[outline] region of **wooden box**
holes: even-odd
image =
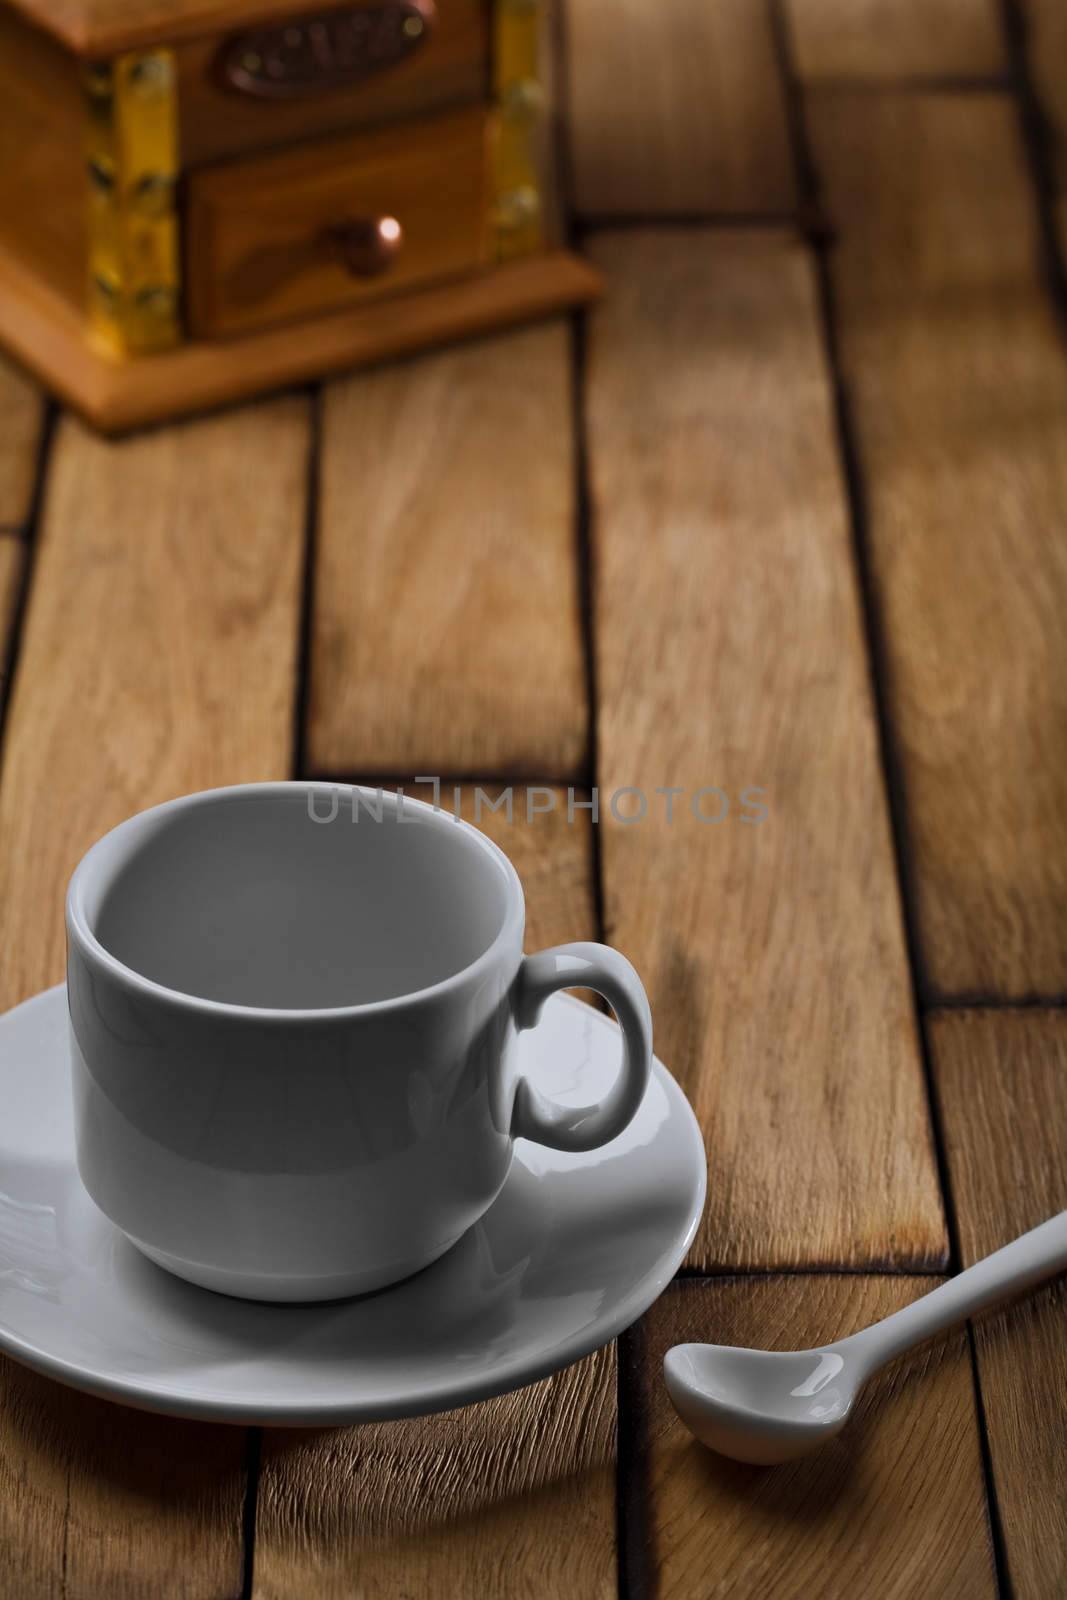
[[[544,0],[352,0],[340,6],[297,0],[18,0],[0,0],[0,340],[97,425],[117,430],[578,303],[597,293],[596,272],[562,247],[556,207],[553,98]]]

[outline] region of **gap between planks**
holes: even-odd
[[[1067,67],[1067,16],[1060,0],[1000,0],[1013,70],[1022,105],[1031,159],[1040,193],[1050,268],[1057,286],[1062,311],[1067,317]]]
[[[1007,64],[998,0],[770,0],[781,9],[789,29],[791,51],[799,75],[807,84],[822,87],[841,82],[868,89],[892,87],[902,82],[967,90],[977,83],[1004,77]]]
[[[863,486],[865,538],[892,730],[891,745],[903,800],[906,879],[925,1005],[986,992],[1010,1001],[1064,992],[1062,920],[1067,897],[1066,769],[1047,740],[1063,709],[1062,632],[1056,624],[1067,592],[1067,568],[1052,533],[1067,510],[1067,372],[1062,345],[1037,268],[1037,232],[1011,104],[1005,97],[917,96],[905,110],[890,97],[815,90],[805,96],[818,173],[838,242],[829,259],[838,343]]]
[[[940,1012],[928,1019],[931,1055],[947,1135],[953,1206],[964,1266],[971,1264],[1067,1206],[1067,1184],[1062,1156],[1067,1134],[1063,1084],[1067,1071],[1067,1015],[1061,1009]],[[1062,1378],[1067,1362],[1067,1283],[1061,1278],[973,1321],[971,1336],[1003,1588],[1019,1600],[1042,1600],[1067,1588],[1067,1543],[1062,1539],[1067,1498],[1067,1409]]]
[[[572,202],[578,218],[598,213],[662,215],[669,212],[787,211],[793,198],[789,151],[765,5],[748,0],[673,0],[670,5],[650,6],[639,0],[569,0],[566,9],[567,108]]]
[[[777,815],[764,830],[666,832],[659,822],[601,828],[608,936],[636,961],[650,991],[662,1054],[688,1091],[704,1127],[713,1177],[707,1214],[690,1261],[705,1269],[898,1262],[901,1266],[944,1266],[944,1237],[859,619],[852,588],[847,521],[809,263],[789,238],[659,230],[596,238],[596,258],[608,271],[613,293],[591,320],[589,428],[598,588],[597,637],[601,787],[622,783],[768,784]],[[899,1117],[887,1166],[872,1192],[872,1151]],[[734,598],[728,613],[716,601],[726,584]],[[794,1041],[797,1059],[781,1054],[784,1038]]]
[[[633,1338],[632,1365],[637,1377],[637,1475],[645,1492],[632,1509],[642,1525],[630,1535],[640,1559],[641,1593],[653,1600],[723,1600],[736,1595],[772,1595],[778,1600],[806,1600],[811,1595],[905,1597],[935,1593],[939,1600],[993,1600],[997,1592],[966,1337],[961,1329],[895,1363],[867,1383],[846,1430],[811,1456],[769,1472],[717,1457],[691,1438],[669,1403],[661,1378],[662,1355],[673,1343],[704,1340],[777,1349],[817,1347],[889,1314],[928,1290],[928,1278],[852,1275],[738,1277],[674,1284],[646,1315]]]
[[[831,236],[825,216],[809,239],[816,281],[824,355],[832,392],[835,431],[847,502],[852,557],[862,615],[867,669],[878,735],[878,749],[886,796],[902,920],[912,1009],[918,1024],[917,1043],[949,1249],[943,1265],[951,1271],[959,1268],[959,1251],[950,1201],[945,1147],[922,1015],[922,962],[917,912],[909,886],[909,843],[903,785],[887,688],[887,650],[870,556],[866,489],[842,360],[831,261]],[[797,70],[797,42],[790,30],[789,19],[795,21],[806,0],[771,0],[774,30],[800,193],[811,216],[819,216],[821,198],[819,177],[809,133],[804,85]],[[920,18],[907,5],[899,15],[912,34]]]
[[[436,1417],[323,1432],[270,1430],[264,1435],[257,1496],[253,1591],[258,1600],[284,1600],[295,1592],[333,1600],[350,1596],[355,1572],[363,1595],[390,1600],[413,1593],[442,1600],[473,1592],[498,1595],[565,1594],[588,1600],[615,1600],[618,1487],[615,1466],[617,1391],[614,1350],[611,1345],[526,1390]],[[485,815],[482,826],[514,860],[524,883],[529,911],[527,948],[595,936],[590,822],[569,827],[559,807],[531,824]],[[473,794],[467,792],[464,815],[472,821]],[[427,790],[405,789],[427,799]]]
[[[0,356],[0,533],[23,532],[32,525],[49,426],[49,405],[37,384],[5,356]]]
[[[1062,1517],[1062,1495],[1053,1487],[1063,1471],[1062,1459],[1054,1463],[1050,1447],[1040,1460],[1033,1506],[1020,1502],[1018,1485],[1030,1472],[1020,1457],[1017,1438],[1005,1423],[1005,1383],[1019,1366],[1010,1357],[991,1367],[981,1359],[996,1319],[985,1319],[967,1336],[974,1374],[979,1441],[990,1514],[993,1556],[1001,1589],[1006,1593],[1042,1596],[1055,1590],[1064,1572],[1052,1573],[1056,1516]],[[973,1115],[971,1093],[952,1102],[946,1098],[929,1048],[923,1051],[930,1085],[930,1098],[954,1258],[973,1261],[973,1249],[960,1250],[959,1235],[969,1247],[967,1207],[958,1200],[960,1182],[958,1148]],[[945,1030],[964,1028],[977,998],[992,999],[995,1010],[987,1010],[988,1025],[1010,1027],[1012,1015],[1036,1028],[1058,1013],[1041,996],[980,996],[962,991],[947,997],[939,994],[924,1019],[924,1035],[936,1043]],[[874,645],[877,682],[883,682],[887,654],[879,620],[875,588],[864,542],[868,534],[862,476],[844,385],[839,383],[844,452],[852,467],[859,554],[870,618],[869,633]],[[836,372],[840,373],[833,313],[832,256],[823,250],[827,331]],[[1020,1342],[1053,1384],[1051,1350],[1035,1330],[1030,1338],[1020,1330]],[[801,87],[794,82],[793,93],[802,163],[811,182],[811,154],[806,141]],[[902,815],[896,832],[905,885],[909,882],[906,826]],[[883,709],[886,752],[891,773],[895,768],[890,712]],[[906,892],[911,949],[918,950],[915,907]],[[855,105],[858,125],[870,108],[850,95],[840,102]],[[841,139],[824,141],[823,149],[838,153]],[[890,784],[899,811],[901,791],[898,782]],[[833,104],[832,96],[818,96],[822,105]],[[1006,1526],[1003,1512],[1005,1503],[1010,1507]]]
[[[223,783],[284,775],[288,761],[303,503],[306,408],[291,397],[111,445],[64,416],[52,447],[4,741],[0,802],[0,919],[5,955],[0,1003],[5,1008],[62,976],[62,903],[68,873],[89,843],[129,813],[176,793]],[[241,1507],[246,1485],[242,1430],[148,1416],[64,1389],[4,1359],[0,1364],[4,1401],[0,1414],[0,1572],[13,1574],[7,1590],[27,1600],[54,1596],[58,1587],[115,1598],[237,1592],[241,1579]],[[230,703],[235,683],[242,686],[239,708]]]

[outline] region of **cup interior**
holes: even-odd
[[[85,914],[98,942],[123,965],[166,988],[196,997],[252,1007],[301,1010],[351,1006],[391,999],[434,986],[468,967],[493,944],[506,922],[511,890],[508,866],[480,838],[441,811],[372,794],[356,805],[347,789],[253,786],[146,813],[107,837],[117,842],[84,895]]]

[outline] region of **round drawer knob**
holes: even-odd
[[[379,275],[389,269],[403,245],[403,229],[395,216],[353,219],[337,225],[330,232],[346,268],[354,276],[366,277]]]

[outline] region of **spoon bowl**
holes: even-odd
[[[802,1456],[837,1434],[847,1422],[862,1375],[837,1349],[819,1349],[782,1353],[696,1343],[676,1346],[664,1358],[664,1379],[677,1413],[698,1439],[721,1454],[754,1465],[777,1465]]]
[[[699,1440],[720,1453],[746,1463],[771,1466],[799,1458],[836,1435],[844,1426],[863,1383],[880,1367],[940,1331],[1067,1268],[1067,1215],[1064,1211],[873,1326],[824,1347],[799,1351],[778,1352],[694,1343],[674,1346],[664,1358],[664,1379],[677,1414]]]

